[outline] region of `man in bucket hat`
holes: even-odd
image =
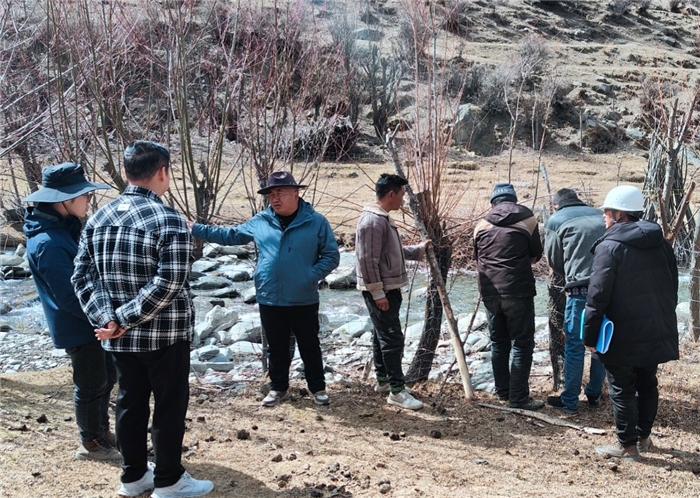
[[[320,346],[318,313],[319,307],[318,283],[339,265],[339,251],[331,228],[325,217],[315,211],[309,203],[299,197],[299,189],[307,187],[297,183],[291,173],[283,171],[270,174],[266,186],[257,192],[268,197],[269,206],[238,227],[218,227],[188,222],[194,236],[200,239],[225,245],[239,245],[255,241],[259,255],[254,275],[256,294],[263,329],[268,341],[269,355],[270,392],[262,401],[262,406],[271,407],[289,398],[289,369],[291,361],[289,348],[291,333],[296,337],[308,387],[317,406],[331,403],[325,388],[324,368]]]
[[[529,378],[534,347],[534,298],[536,294],[535,281],[531,265],[540,259],[543,253],[537,222],[531,210],[518,204],[515,189],[511,183],[500,183],[495,185],[490,197],[491,209],[474,229],[474,245],[480,291],[486,310],[492,345],[492,363],[496,392],[500,400],[509,402],[510,407],[536,411],[545,405],[542,401],[532,399],[529,394]],[[509,364],[512,349],[512,359]]]
[[[27,256],[30,268],[45,314],[50,334],[55,347],[65,349],[71,360],[73,374],[75,415],[82,443],[75,455],[75,459],[102,460],[121,460],[121,455],[115,448],[114,434],[109,431],[109,398],[116,379],[112,355],[104,350],[95,336],[94,329],[83,312],[70,280],[74,270],[73,260],[77,253],[81,222],[88,212],[90,198],[96,189],[109,189],[108,185],[86,181],[82,166],[72,163],[64,163],[42,169],[42,188],[25,198],[24,202],[34,203],[26,209],[24,229],[27,239]]]

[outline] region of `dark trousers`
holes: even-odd
[[[85,345],[65,349],[71,360],[73,373],[74,395],[74,407],[76,419],[82,442],[90,441],[101,438],[109,429],[109,402],[112,389],[116,381],[116,372],[112,355],[104,350],[98,340]]]
[[[395,289],[387,292],[386,297],[389,303],[389,309],[385,311],[380,310],[370,292],[363,291],[363,297],[374,327],[372,334],[373,346],[373,356],[375,369],[378,381],[389,380],[392,392],[400,392],[406,383],[402,369],[402,358],[404,347],[404,337],[399,317],[400,308],[402,303],[402,297],[400,289]]]
[[[636,445],[638,439],[649,437],[658,409],[658,381],[656,376],[658,365],[643,367],[631,367],[606,365],[609,387],[609,392],[613,407],[613,413],[616,425],[616,434],[620,443],[624,446]]]
[[[147,442],[151,392],[155,399],[151,435],[155,455],[155,487],[167,487],[177,482],[185,470],[181,463],[182,444],[185,430],[185,420],[189,397],[190,342],[182,341],[165,348],[149,352],[128,353],[114,352],[119,388],[116,411],[116,431],[119,449],[123,456],[121,481],[127,483],[139,480],[147,470]]]
[[[304,367],[305,376],[309,390],[313,393],[325,390],[325,380],[322,354],[320,346],[318,313],[319,303],[311,305],[301,306],[277,306],[259,305],[259,309],[262,326],[268,342],[270,385],[271,390],[280,391],[287,391],[289,387],[289,372],[292,356],[290,352],[290,338],[293,334],[296,338],[299,351]]]
[[[529,399],[529,378],[534,347],[534,302],[533,297],[500,299],[494,298],[484,299],[491,341],[491,356],[496,392],[500,399],[509,400],[510,407],[517,407],[526,404]],[[512,361],[509,359],[512,351]]]

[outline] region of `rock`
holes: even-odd
[[[217,272],[234,282],[250,281],[252,278],[249,265],[242,265],[226,265],[219,268]]]
[[[608,95],[612,93],[612,87],[610,84],[606,83],[600,83],[598,86],[598,91],[603,94]]]
[[[491,342],[489,338],[483,337],[472,346],[471,348],[473,352],[477,352],[486,351],[490,349],[490,346]]]
[[[250,434],[247,430],[243,429],[239,429],[241,430],[238,430],[236,435],[237,439],[242,440],[249,440],[250,438]]]
[[[246,304],[252,304],[256,303],[256,291],[255,287],[251,287],[244,290],[241,295],[243,300]]]
[[[206,292],[210,297],[217,298],[234,298],[239,296],[240,292],[233,286],[222,288]]]
[[[15,255],[8,255],[0,254],[0,267],[18,267],[24,263],[23,257]]]
[[[231,362],[211,362],[191,361],[190,365],[193,370],[198,373],[204,373],[208,370],[212,369],[210,370],[221,372],[229,372],[234,368],[234,364]]]
[[[230,356],[234,355],[257,354],[262,353],[262,348],[260,343],[258,343],[247,341],[239,341],[233,344],[232,344],[226,348]]]
[[[210,272],[220,266],[220,263],[214,260],[202,259],[194,262],[192,266],[192,272],[205,273]]]
[[[372,330],[373,326],[370,317],[361,317],[337,328],[333,332],[333,334],[339,335],[344,341],[349,342],[356,338],[361,336],[364,333]]]
[[[229,255],[233,255],[240,259],[248,259],[250,256],[250,250],[248,246],[242,245],[236,246],[220,246],[220,253],[222,254]]]
[[[335,270],[324,279],[331,289],[353,289],[357,286],[356,267],[354,266],[350,267],[346,266],[347,267],[340,267]]]
[[[468,328],[472,317],[473,313],[468,313],[464,314],[460,314],[457,316],[458,326],[458,330],[461,336],[462,335],[466,334]],[[472,326],[471,332],[484,328],[487,324],[487,318],[485,312],[479,311],[474,319]],[[447,327],[446,321],[443,326],[446,331]]]
[[[486,130],[484,123],[484,113],[480,106],[468,103],[459,105],[453,133],[453,140],[459,145],[472,143],[482,137]]]
[[[220,254],[221,245],[214,243],[205,243],[203,249],[203,256],[207,258],[214,258]]]
[[[211,276],[207,276],[198,279],[190,285],[193,290],[211,290],[218,289],[227,288],[231,286],[231,282],[229,279],[222,277]]]
[[[424,326],[424,322],[420,321],[411,325],[406,328],[405,338],[406,342],[412,342],[420,339],[423,331]]]
[[[13,309],[9,304],[5,303],[0,303],[0,315],[4,315],[8,313]]]
[[[677,305],[676,310],[677,317],[677,321],[685,324],[689,321],[690,309],[690,302],[682,302]]]
[[[201,348],[195,350],[191,352],[191,358],[199,361],[206,362],[219,355],[220,351],[218,347],[212,345],[210,346],[205,346]]]
[[[26,249],[24,245],[23,244],[19,244],[16,249],[15,252],[15,256],[20,257],[24,259],[24,257],[26,253]]]
[[[259,321],[240,321],[232,326],[225,336],[221,339],[224,344],[232,344],[236,342],[243,341],[262,343],[262,328]]]
[[[646,132],[640,129],[632,127],[626,127],[625,132],[626,136],[633,140],[640,140],[646,137]]]
[[[385,494],[391,491],[392,488],[390,483],[386,482],[385,482],[380,485],[379,486],[379,491],[381,494]]]
[[[431,438],[440,439],[442,436],[441,432],[438,430],[431,430],[430,433]]]
[[[210,336],[216,331],[232,327],[238,319],[238,313],[231,309],[224,308],[220,306],[214,306],[206,315],[204,321],[198,324],[195,328],[195,332],[200,339],[201,340],[205,339]]]

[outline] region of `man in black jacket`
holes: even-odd
[[[541,258],[543,251],[537,222],[531,210],[517,204],[517,197],[513,186],[509,183],[496,184],[490,198],[492,208],[477,225],[474,232],[475,255],[479,277],[479,287],[486,310],[492,345],[492,365],[497,396],[512,407],[538,411],[545,403],[529,397],[529,378],[534,347],[534,311],[535,281],[531,266]],[[514,356],[509,366],[511,348]]]
[[[594,258],[588,291],[584,323],[584,343],[587,349],[595,351],[601,323],[604,315],[614,323],[614,332],[606,354],[597,354],[606,367],[618,441],[614,445],[597,447],[596,452],[605,456],[637,461],[641,459],[639,452],[649,450],[652,446],[650,435],[658,407],[658,383],[656,375],[658,364],[677,359],[679,355],[676,309],[678,288],[678,273],[676,260],[671,246],[656,223],[640,220],[644,200],[642,192],[632,186],[624,185],[616,187],[609,192],[602,207],[607,231],[594,245]]]

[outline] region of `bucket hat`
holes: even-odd
[[[260,194],[267,195],[273,188],[289,186],[299,188],[305,188],[308,186],[298,184],[291,173],[284,171],[274,172],[269,175],[267,182],[267,186],[257,191]]]
[[[43,203],[54,203],[61,202],[76,198],[80,196],[98,189],[109,189],[110,186],[100,183],[90,182],[85,178],[83,167],[78,164],[67,162],[60,164],[47,167],[42,170],[42,188],[23,199],[23,202]]]

